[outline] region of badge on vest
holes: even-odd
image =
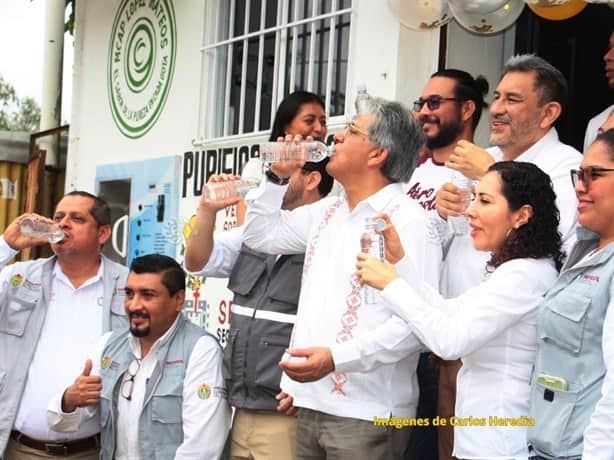
[[[115,361],[112,361],[110,357],[108,356],[104,356],[101,360],[101,369],[104,370],[111,368],[112,370],[116,370],[119,369],[119,363]]]

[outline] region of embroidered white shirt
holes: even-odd
[[[326,346],[331,348],[335,364],[335,372],[315,382],[300,384],[283,375],[280,387],[295,397],[294,404],[334,415],[368,420],[393,414],[400,417],[414,417],[418,395],[416,368],[419,352],[424,348],[404,321],[390,313],[381,303],[379,295],[375,304],[362,305],[362,290],[354,288],[356,255],[360,250],[360,238],[365,226],[365,219],[384,211],[389,214],[400,236],[410,263],[404,264],[404,275],[426,281],[436,286],[441,258],[439,245],[428,242],[424,210],[402,192],[401,184],[390,184],[361,202],[350,212],[345,197],[332,197],[289,211],[280,211],[281,200],[286,188],[264,182],[260,188],[247,195],[249,205],[244,234],[245,243],[253,249],[272,254],[306,253],[296,325],[293,332],[292,347]]]

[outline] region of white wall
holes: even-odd
[[[109,41],[115,15],[119,5],[120,0],[88,1],[78,3],[75,30],[75,52],[72,121],[68,156],[66,190],[75,188],[93,190],[96,164],[146,159],[181,153],[192,148],[191,143],[197,131],[198,88],[200,83],[200,49],[203,24],[204,0],[182,0],[173,2],[177,27],[177,49],[174,76],[162,114],[150,131],[139,139],[129,139],[118,130],[111,116],[107,91],[107,66]]]

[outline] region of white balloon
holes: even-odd
[[[407,27],[416,30],[427,30],[440,27],[450,21],[452,17],[449,11],[447,0],[389,0],[389,4],[394,14],[398,17],[400,22]]]
[[[449,0],[455,6],[462,9],[466,12],[472,14],[486,14],[494,12],[498,10],[504,6],[507,0]]]
[[[457,6],[456,3],[450,2],[449,7],[456,21],[463,27],[473,33],[483,35],[488,35],[497,33],[510,27],[518,18],[524,9],[525,3],[521,0],[507,0],[502,7],[495,11],[487,14],[474,13],[470,13]]]

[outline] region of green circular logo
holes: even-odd
[[[172,0],[122,0],[114,21],[109,46],[108,73],[108,93],[111,112],[116,125],[124,135],[130,138],[139,138],[149,131],[161,114],[170,88],[175,64],[176,38],[176,26]]]

